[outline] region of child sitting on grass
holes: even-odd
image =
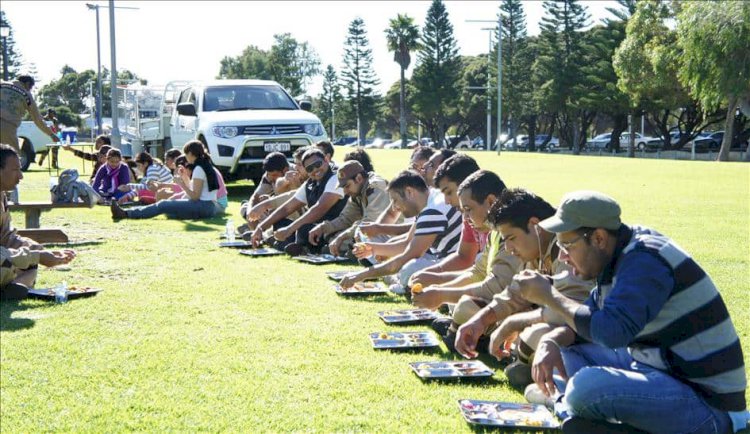
[[[131,181],[130,170],[126,164],[122,162],[122,157],[121,152],[117,149],[111,149],[107,152],[106,163],[101,166],[97,172],[92,186],[96,192],[100,195],[104,203],[114,200],[123,202],[127,201],[126,194],[118,189],[119,186],[128,184]]]

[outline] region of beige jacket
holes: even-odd
[[[482,282],[481,287],[472,291],[472,295],[487,301],[491,301],[495,295],[501,293],[510,283],[513,276],[522,270],[524,265],[520,259],[508,252],[500,238],[499,232],[495,231],[491,231],[489,236],[487,245],[480,255],[476,263],[470,270],[472,278],[475,282]],[[492,257],[492,263],[488,265],[489,257]]]
[[[595,280],[583,280],[575,276],[571,267],[558,259],[559,250],[555,244],[556,238],[553,238],[548,246],[541,263],[525,263],[525,269],[535,270],[548,275],[553,275],[564,271],[568,272],[566,277],[554,280],[553,286],[565,296],[574,300],[581,302],[588,297],[591,290],[595,285]],[[503,319],[512,314],[532,308],[533,304],[522,298],[513,294],[507,288],[495,295],[490,306],[499,318]],[[547,323],[555,325],[561,325],[565,322],[549,310],[545,310],[543,315]]]
[[[332,220],[323,222],[324,235],[329,235],[340,231],[344,231],[343,236],[347,239],[353,239],[355,231],[360,222],[365,222],[376,221],[379,216],[384,210],[390,206],[390,199],[386,190],[387,186],[387,182],[381,177],[370,171],[368,178],[363,186],[360,194],[356,197],[350,197],[342,211],[340,216]]]
[[[0,287],[12,282],[16,275],[16,270],[28,268],[39,263],[39,245],[32,240],[18,235],[12,225],[10,212],[7,207],[7,198],[5,192],[0,192]]]

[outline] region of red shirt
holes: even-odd
[[[473,244],[479,244],[479,250],[480,252],[484,250],[487,244],[489,233],[476,230],[468,223],[468,220],[464,219],[461,237],[462,242]]]

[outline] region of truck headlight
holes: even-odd
[[[238,135],[238,128],[233,126],[218,126],[212,128],[212,132],[214,136],[222,138],[232,138]]]
[[[325,133],[322,124],[318,123],[314,123],[310,124],[306,124],[303,126],[304,130],[305,133],[310,135],[313,136],[321,136],[325,135]]]

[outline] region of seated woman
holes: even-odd
[[[157,159],[154,159],[151,155],[146,152],[142,152],[136,155],[135,162],[139,171],[144,175],[138,183],[130,183],[126,185],[120,185],[117,189],[126,194],[127,199],[131,199],[137,196],[142,204],[152,204],[156,202],[155,191],[151,191],[148,186],[149,182],[153,181],[163,183],[170,182],[173,178],[171,171]]]
[[[182,189],[188,198],[175,200],[164,200],[151,205],[124,210],[116,203],[112,203],[111,208],[113,220],[117,220],[125,218],[140,219],[151,218],[164,213],[168,218],[185,219],[196,219],[212,217],[220,213],[221,209],[217,202],[217,194],[219,187],[219,182],[210,157],[200,141],[194,140],[185,144],[183,150],[187,163],[195,165],[192,176],[188,179],[183,168],[179,168],[174,180]]]
[[[118,149],[111,149],[107,152],[106,159],[106,163],[101,166],[97,172],[92,185],[93,189],[100,195],[104,203],[113,200],[117,201],[124,198],[125,193],[118,189],[119,186],[128,184],[131,179],[130,170],[126,164],[122,162],[122,155]]]

